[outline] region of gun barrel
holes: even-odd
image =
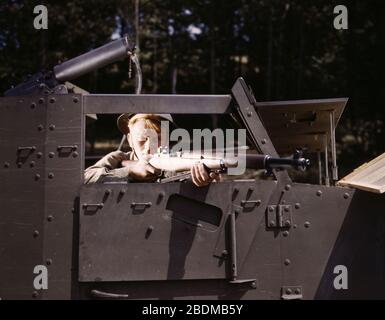
[[[276,168],[282,169],[285,168],[289,168],[289,167],[301,170],[306,170],[310,164],[310,160],[305,158],[278,158],[272,157],[268,155],[254,154],[247,154],[246,157],[246,167],[250,168],[259,169],[265,169],[270,170]]]
[[[246,166],[247,168],[260,169],[266,169],[266,161],[269,157],[268,155],[258,154],[246,154]]]
[[[268,169],[277,168],[286,168],[290,167],[299,170],[306,170],[308,166],[309,167],[310,163],[310,159],[301,158],[295,159],[297,158],[272,158],[272,157],[266,159],[266,166]]]
[[[65,62],[54,67],[54,74],[57,80],[62,82],[72,80],[80,76],[102,67],[106,65],[122,59],[127,56],[127,52],[133,52],[134,46],[129,40],[127,36],[109,43]]]

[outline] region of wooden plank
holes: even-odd
[[[349,180],[355,176],[356,176],[366,168],[372,164],[377,163],[375,162],[381,161],[381,159],[385,158],[385,153],[374,159],[369,162],[365,163],[359,167],[355,169],[354,170],[354,171],[343,178],[338,182],[338,183],[341,181]]]
[[[385,159],[384,155],[382,155],[367,163],[357,169],[361,169],[361,170],[355,174],[354,179],[365,179],[369,177],[374,173],[377,174],[375,173],[381,174],[378,171],[385,167]]]
[[[381,163],[377,163],[378,166],[376,168],[368,167],[366,171],[368,171],[369,172],[365,175],[361,175],[360,177],[355,177],[354,180],[362,183],[376,184],[373,182],[381,180],[382,177],[385,177],[385,163],[379,162]],[[380,164],[381,166],[381,167],[379,166]]]
[[[379,188],[375,186],[362,184],[351,182],[344,182],[338,181],[337,185],[343,187],[350,187],[362,190],[367,191],[374,193],[383,193],[385,190],[385,188]]]
[[[385,153],[382,154],[369,162],[365,163],[346,176],[336,183],[337,186],[347,186],[371,192],[377,193],[381,193],[385,192]]]

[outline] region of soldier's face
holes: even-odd
[[[160,143],[160,135],[155,130],[146,128],[145,121],[141,120],[137,120],[134,124],[130,126],[130,133],[127,135],[129,144],[135,153],[139,160],[150,154],[153,154],[157,152],[158,146]]]

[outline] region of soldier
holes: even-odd
[[[160,144],[161,122],[166,120],[174,124],[171,115],[163,114],[126,114],[119,115],[117,125],[120,131],[127,136],[127,140],[132,150],[133,151],[127,153],[120,151],[115,151],[108,154],[92,166],[85,169],[84,178],[85,183],[103,182],[107,178],[122,178],[126,179],[130,182],[138,181],[139,182],[155,182],[163,173],[149,164],[147,160],[153,151],[150,147],[150,138],[147,132],[157,132],[158,144]],[[209,184],[214,180],[219,179],[219,175],[213,172],[208,172],[207,168],[201,163],[195,163],[191,169],[191,175],[193,183],[199,187],[205,186]]]

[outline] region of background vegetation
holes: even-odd
[[[51,1],[3,0],[0,4],[0,93],[22,81],[25,76],[34,73],[43,68],[49,69],[59,62],[76,56],[128,33],[138,42],[144,81],[143,93],[179,93],[212,94],[228,93],[237,77],[242,75],[252,87],[258,100],[276,100],[339,97],[346,96],[350,99],[337,131],[339,163],[342,174],[383,152],[385,134],[384,125],[385,115],[383,104],[385,99],[384,80],[384,53],[385,25],[380,0],[363,1],[287,0],[194,0],[167,0]],[[133,81],[127,78],[128,62],[123,61],[94,72],[74,82],[90,92],[107,93],[133,93]],[[49,12],[49,30],[34,30],[33,25],[33,7],[39,4],[46,4]],[[333,27],[333,7],[338,4],[345,4],[349,11],[349,29],[336,31]],[[99,131],[111,123],[111,118],[98,123]],[[111,138],[120,136],[117,131],[110,131]]]

